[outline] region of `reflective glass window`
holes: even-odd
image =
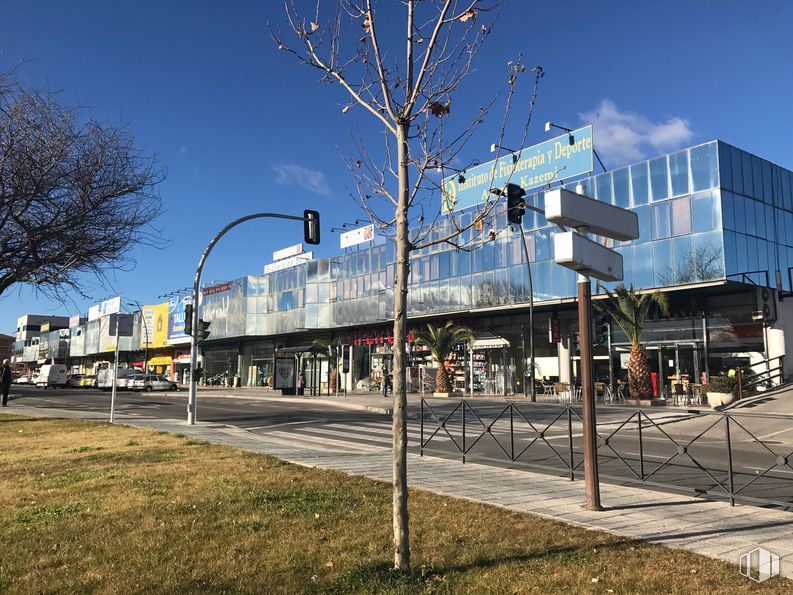
[[[691,207],[690,200],[687,196],[686,198],[676,199],[671,202],[671,213],[672,235],[677,236],[690,234],[692,230],[691,217]]]
[[[630,183],[629,168],[623,168],[613,172],[613,184],[614,204],[623,208],[628,208],[631,206],[630,195]]]
[[[774,204],[772,171],[770,162],[766,161],[762,161],[763,196],[764,202],[768,204]]]
[[[654,206],[652,209],[652,238],[655,239],[667,238],[671,235],[670,212],[670,206],[668,202]]]
[[[458,260],[459,272],[460,275],[467,275],[471,273],[471,253],[466,251],[460,251],[457,256]]]
[[[731,153],[730,146],[721,142],[717,142],[718,148],[718,157],[719,183],[720,187],[729,190],[733,190],[732,181],[732,172]],[[693,158],[693,152],[692,155],[692,174],[694,169]],[[695,190],[698,183],[695,182]]]
[[[674,282],[677,284],[687,284],[692,283],[696,280],[694,256],[692,248],[692,237],[690,236],[675,238],[673,242],[675,264],[674,265],[675,273]]]
[[[735,238],[736,244],[736,259],[737,267],[736,273],[748,272],[749,270],[748,266],[747,237],[742,234],[736,234]]]
[[[747,196],[754,197],[754,191],[752,173],[752,156],[748,153],[740,150],[742,163],[743,183],[744,194]]]
[[[508,266],[509,262],[509,240],[498,240],[495,245],[496,257],[496,262],[495,266],[498,268],[502,268]]]
[[[716,154],[717,150],[716,143],[710,143],[690,149],[692,188],[693,192],[713,188],[717,186],[717,165]]]
[[[766,237],[765,212],[765,204],[759,201],[755,201],[754,204],[755,211],[756,235],[762,238]]]
[[[660,287],[669,284],[670,279],[673,279],[674,271],[672,244],[670,240],[661,240],[653,244],[654,282],[654,287]]]
[[[717,279],[724,277],[724,252],[722,248],[722,237],[720,232],[712,232],[711,233],[697,234],[693,236],[693,247],[695,278],[696,281],[705,281]]]
[[[784,223],[785,231],[786,245],[793,246],[793,216],[790,212],[784,211]]]
[[[634,206],[647,204],[649,199],[648,178],[648,162],[644,162],[630,166],[630,170],[633,204]]]
[[[669,165],[671,185],[672,196],[681,196],[689,193],[688,153],[686,150],[684,150],[669,156]]]
[[[726,230],[724,233],[724,249],[725,269],[728,275],[738,271],[737,260],[737,254],[736,235],[734,232]]]
[[[710,231],[719,227],[720,217],[719,208],[718,191],[712,190],[693,195],[692,200],[692,209],[693,231],[698,232]]]
[[[754,197],[759,200],[764,200],[763,191],[762,168],[762,161],[759,157],[752,155],[752,164],[753,186]]]
[[[751,237],[746,237],[746,244],[748,252],[747,263],[747,269],[750,271],[755,271],[760,270],[758,252],[758,239]]]
[[[649,161],[650,177],[652,200],[656,201],[669,198],[667,156],[663,156]]]
[[[546,260],[552,258],[551,249],[550,230],[545,230],[534,232],[536,260]]]
[[[652,240],[652,230],[651,207],[641,207],[634,209],[638,217],[639,237],[636,241],[636,243],[644,243]]]
[[[746,233],[750,235],[756,235],[757,230],[756,226],[755,203],[752,199],[744,199],[743,198],[746,228]]]
[[[775,220],[774,222],[775,209],[773,207],[766,205],[764,209],[765,215],[766,234],[768,239],[772,240],[777,243],[777,237],[775,234]]]
[[[612,192],[611,173],[607,172],[596,177],[596,197],[598,201],[605,202],[611,204],[613,199]]]
[[[634,248],[631,246],[626,246],[618,249],[618,251],[623,255],[623,284],[626,286],[630,286],[635,284],[634,279],[634,265],[633,252]]]
[[[735,147],[731,147],[731,154],[732,176],[732,185],[734,193],[744,194],[741,151]]]
[[[495,266],[495,248],[494,243],[490,242],[484,245],[480,250],[483,254],[482,271],[492,271]]]
[[[780,176],[782,196],[782,206],[789,211],[793,210],[793,198],[792,194],[793,188],[793,174],[787,170],[781,169],[780,172]]]
[[[648,243],[634,246],[634,275],[635,283],[637,288],[649,288],[653,286],[653,243]]]

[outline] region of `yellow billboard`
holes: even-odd
[[[144,327],[143,332],[144,342],[150,348],[160,348],[166,346],[168,338],[168,326],[169,302],[155,305],[147,305],[142,307]]]

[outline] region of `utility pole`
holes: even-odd
[[[110,315],[116,317],[115,349],[113,374],[112,379],[111,405],[110,418],[110,423],[114,423],[116,394],[117,388],[117,379],[119,360],[119,349],[120,327],[120,313],[112,314]]]

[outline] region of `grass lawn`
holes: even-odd
[[[194,592],[305,593],[525,593],[690,593],[793,592],[793,581],[777,578],[758,586],[739,576],[736,567],[686,552],[634,542],[609,534],[579,529],[549,520],[413,490],[410,502],[413,575],[401,577],[392,571],[390,485],[328,471],[303,468],[260,455],[197,441],[188,437],[92,422],[0,416],[0,593],[185,593]]]

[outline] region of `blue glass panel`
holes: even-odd
[[[785,211],[784,214],[785,238],[786,238],[785,244],[789,246],[793,247],[793,215],[789,212]]]
[[[731,231],[724,231],[724,246],[725,268],[728,274],[732,274],[738,272],[737,253],[737,247],[736,234]]]
[[[648,166],[647,162],[643,162],[630,167],[631,180],[633,204],[635,206],[648,204],[649,199],[648,172]]]
[[[672,235],[677,236],[690,234],[692,230],[691,215],[691,206],[689,196],[671,201],[671,213]]]
[[[718,209],[719,203],[717,191],[706,191],[692,196],[692,208],[693,232],[701,232],[710,231],[718,228],[720,218]]]
[[[735,147],[731,147],[732,180],[733,192],[740,194],[744,194],[741,151]]]
[[[628,287],[634,285],[635,285],[634,276],[634,247],[630,246],[625,246],[618,250],[623,256],[623,284]]]
[[[782,189],[783,205],[785,209],[789,211],[793,210],[793,173],[783,169],[780,172],[781,185]]]
[[[787,257],[787,250],[783,247],[776,249],[777,255],[778,260],[779,258],[778,266],[778,270],[781,271],[782,277],[782,282],[783,290],[791,291],[790,283],[790,279],[787,273],[789,264]]]
[[[694,255],[692,249],[692,236],[679,237],[673,240],[674,254],[674,268],[675,272],[674,279],[674,283],[679,284],[686,284],[693,283],[696,279],[694,263]]]
[[[761,238],[766,238],[765,212],[765,204],[757,200],[754,204],[755,211],[756,235]]]
[[[611,204],[613,199],[612,192],[611,173],[607,172],[600,175],[595,178],[596,182],[596,197],[598,201],[605,202]]]
[[[751,237],[746,237],[746,243],[748,252],[747,261],[747,268],[751,271],[756,271],[760,269],[758,257],[758,239]]]
[[[585,195],[594,199],[595,195],[593,180],[590,176],[590,178],[584,178],[578,182],[584,187],[584,195]]]
[[[754,189],[752,179],[752,155],[744,151],[741,151],[742,168],[743,176],[743,184],[744,194],[747,196],[754,197]]]
[[[667,156],[663,156],[649,161],[650,176],[652,200],[655,201],[661,200],[669,197],[668,176]]]
[[[722,243],[722,235],[718,232],[710,232],[712,233],[697,234],[693,236],[693,250],[696,281],[705,281],[724,278],[724,253]]]
[[[737,261],[736,273],[742,273],[750,271],[748,264],[748,256],[747,237],[742,234],[736,234],[736,263]]]
[[[671,235],[670,212],[670,207],[669,203],[663,203],[652,207],[652,238],[655,240],[669,237]]]
[[[743,199],[746,224],[746,234],[755,236],[757,231],[755,209],[755,201],[748,199]]]
[[[535,248],[536,260],[546,260],[552,258],[551,249],[550,230],[546,228],[546,230],[535,232],[534,236],[535,238]]]
[[[483,253],[482,270],[485,271],[492,271],[495,266],[495,247],[493,243],[485,243],[479,250]]]
[[[775,220],[774,222],[775,209],[773,207],[766,205],[764,209],[765,215],[765,223],[766,235],[767,239],[777,242],[777,237],[775,234]]]
[[[653,287],[661,287],[668,284],[670,280],[674,278],[674,273],[672,243],[670,240],[661,240],[653,244],[654,282]]]
[[[718,142],[718,153],[719,181],[720,187],[729,190],[733,190],[732,181],[731,147],[722,142]],[[693,154],[692,156],[692,169],[693,167]]]
[[[773,188],[773,181],[771,167],[771,163],[767,161],[763,160],[762,165],[763,191],[763,201],[769,204],[775,204]]]
[[[752,155],[753,190],[755,198],[759,200],[763,200],[763,191],[762,168],[762,161],[759,157]]]
[[[613,184],[614,204],[623,208],[628,208],[631,206],[630,195],[630,178],[628,168],[624,168],[613,172]]]
[[[644,243],[652,240],[652,232],[651,207],[641,207],[634,209],[638,217],[639,237],[636,241],[636,243]]]
[[[672,196],[681,196],[689,193],[688,151],[684,150],[669,156],[669,165]]]
[[[734,195],[730,192],[722,191],[721,196],[721,202],[723,219],[723,227],[726,229],[735,230],[734,203]]]
[[[716,143],[709,143],[690,150],[692,185],[693,192],[717,187],[717,150]]]

